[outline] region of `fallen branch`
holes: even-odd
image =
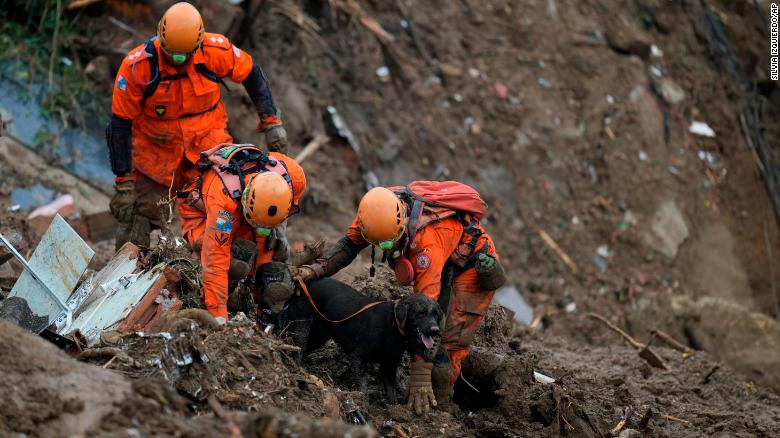
[[[651,335],[657,336],[659,339],[676,350],[686,354],[692,353],[691,349],[679,342],[663,331],[659,329],[654,329],[651,331]]]
[[[322,134],[318,134],[309,142],[295,158],[295,160],[300,164],[307,158],[311,155],[315,153],[320,147],[329,142],[330,138],[327,136]]]
[[[562,250],[558,245],[550,236],[547,232],[538,227],[537,232],[542,239],[558,256],[570,269],[574,274],[578,274],[578,269],[576,265],[573,260],[569,257],[567,253]]]
[[[614,428],[610,430],[610,435],[614,436],[618,436],[620,432],[624,427],[627,422],[633,417],[634,413],[634,407],[629,406],[624,408],[623,417],[619,422]]]
[[[646,348],[646,345],[639,342],[635,340],[635,339],[601,315],[594,313],[587,313],[586,317],[597,320],[605,324],[608,328],[617,333],[622,337],[633,347],[638,349],[642,349]]]
[[[331,7],[335,9],[340,9],[357,18],[365,28],[372,32],[382,44],[389,45],[393,44],[395,42],[395,38],[381,27],[378,21],[370,16],[363,9],[355,0],[328,0]]]
[[[82,361],[108,356],[113,356],[109,362],[117,359],[131,366],[135,366],[137,365],[135,360],[117,347],[102,347],[100,348],[96,348],[84,351],[77,356],[77,359]]]
[[[114,17],[108,17],[108,21],[119,28],[128,32],[142,40],[147,39],[147,36],[135,28],[119,20]]]
[[[666,414],[661,414],[662,417],[672,421],[679,422],[681,423],[690,425],[691,423],[690,421],[676,417]]]
[[[243,436],[241,430],[233,421],[229,414],[225,410],[221,404],[216,397],[212,394],[207,400],[209,406],[214,413],[216,417],[225,420],[230,431],[232,437],[239,437]]]
[[[708,384],[713,374],[720,368],[720,364],[718,363],[713,366],[707,373],[702,380],[702,384]]]
[[[83,8],[91,5],[97,3],[105,1],[103,0],[75,0],[69,4],[65,7],[65,9],[70,11]]]
[[[622,337],[633,347],[642,350],[637,354],[651,365],[658,368],[667,369],[667,368],[660,356],[651,349],[650,348],[649,344],[643,344],[637,341],[618,327],[613,324],[603,316],[593,313],[587,313],[586,317],[600,321],[613,331],[617,333]],[[655,338],[655,334],[651,338],[650,343]]]

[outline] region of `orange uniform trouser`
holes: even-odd
[[[480,289],[476,269],[470,268],[460,275],[454,281],[452,297],[449,309],[447,313],[446,325],[442,344],[451,361],[451,384],[454,384],[461,371],[461,363],[468,354],[470,345],[473,341],[476,333],[493,298],[495,291],[485,291]]]
[[[144,142],[134,142],[133,160],[136,165],[134,173],[136,177],[136,182],[135,186],[137,199],[134,205],[134,213],[149,219],[153,227],[160,228],[161,209],[156,203],[170,195],[175,199],[177,190],[194,180],[199,174],[194,162],[197,158],[189,154],[182,154],[178,159],[178,166],[174,168],[175,163],[154,163],[154,160],[166,159],[169,157],[156,148],[171,148],[171,144],[155,144],[143,138]],[[226,130],[222,128],[207,129],[191,138],[192,144],[184,150],[205,151],[219,144],[232,142],[232,138]],[[161,167],[173,169],[171,175],[159,174]],[[148,167],[149,160],[157,166]],[[176,138],[168,141],[183,141]],[[142,132],[137,135],[149,135]],[[172,175],[172,181],[168,179]]]

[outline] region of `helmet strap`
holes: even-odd
[[[376,269],[375,266],[375,245],[371,245],[371,265],[369,271],[369,277],[372,278],[375,276]]]

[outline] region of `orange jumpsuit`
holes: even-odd
[[[447,315],[446,326],[442,343],[450,358],[452,366],[451,383],[453,384],[460,373],[462,360],[467,356],[469,347],[480,324],[492,300],[495,291],[480,290],[476,269],[470,267],[454,279],[452,298],[449,309],[443,309]],[[417,231],[412,242],[403,253],[412,263],[415,275],[413,285],[414,292],[425,294],[434,300],[438,300],[442,285],[442,271],[448,259],[462,239],[467,239],[463,224],[456,218],[450,217],[432,223]],[[363,246],[368,244],[358,228],[357,217],[345,234],[354,244]],[[476,246],[477,250],[488,243],[488,253],[497,257],[494,244],[489,235],[483,229]]]
[[[257,250],[255,268],[272,261],[273,251],[266,250],[266,236],[256,236],[253,228],[243,219],[239,204],[223,191],[224,186],[217,174],[213,171],[208,171],[204,174],[201,194],[206,212],[202,211],[182,200],[179,201],[179,212],[182,219],[183,237],[194,248],[200,247],[200,256],[203,269],[202,282],[206,309],[214,316],[227,318],[228,282],[228,274],[231,258],[231,245],[234,238],[238,238],[255,241]],[[304,171],[295,160],[280,153],[270,152],[270,157],[282,162],[285,166],[290,177],[293,191],[293,207],[297,208],[300,197],[307,187]],[[252,175],[248,174],[245,181]]]
[[[241,83],[247,78],[253,66],[252,58],[245,52],[232,45],[225,36],[205,32],[202,49],[196,51],[180,71],[166,62],[158,40],[154,41],[161,80],[155,92],[144,101],[143,94],[151,80],[148,56],[143,45],[136,47],[125,58],[116,77],[112,103],[112,114],[133,122],[132,151],[133,168],[138,172],[166,188],[171,184],[174,172],[185,159],[191,164],[198,160],[199,152],[221,143],[228,143],[233,140],[227,131],[227,116],[220,94],[220,84],[208,79],[196,70],[196,65],[203,64],[218,77],[225,77],[236,83]],[[191,165],[181,170],[185,175],[176,174],[178,180],[186,182],[198,175]],[[175,79],[165,79],[184,72],[187,77]]]

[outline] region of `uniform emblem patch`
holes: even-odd
[[[233,224],[235,220],[233,216],[229,213],[223,210],[218,213],[218,217],[215,225],[215,229],[220,232],[227,234],[231,233],[233,228]]]
[[[125,77],[121,75],[120,75],[117,81],[116,87],[121,91],[125,91],[127,87],[127,81]]]
[[[155,112],[159,118],[165,115],[167,108],[165,105],[157,104],[159,105],[155,105]]]
[[[422,254],[417,257],[416,262],[418,268],[421,269],[427,269],[430,265],[431,261],[429,256],[425,254]]]

